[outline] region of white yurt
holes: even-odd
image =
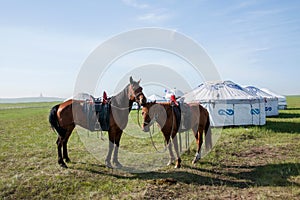
[[[155,94],[153,94],[147,97],[147,101],[150,102],[154,101],[161,102],[165,101],[165,100],[162,96]]]
[[[277,116],[279,114],[278,109],[278,98],[275,96],[267,93],[263,91],[256,87],[252,86],[248,86],[244,88],[251,94],[255,96],[260,96],[264,98],[265,102],[265,108],[266,116]]]
[[[266,123],[265,106],[264,99],[260,97],[251,95],[247,92],[240,86],[231,81],[214,81],[212,82],[206,82],[200,85],[192,91],[184,95],[181,99],[187,102],[199,102],[209,111],[211,119],[211,124],[216,127],[225,126],[253,125],[263,125]]]
[[[283,110],[287,109],[287,104],[286,97],[282,95],[280,95],[268,89],[264,88],[261,89],[261,90],[269,94],[277,97],[278,101],[278,110]]]

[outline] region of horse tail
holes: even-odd
[[[207,121],[205,127],[205,145],[206,151],[210,150],[212,147],[212,136],[210,124],[209,114],[207,117]]]
[[[51,128],[52,128],[54,132],[56,129],[56,133],[57,132],[59,136],[64,137],[66,133],[66,130],[62,128],[59,124],[57,115],[57,111],[60,105],[59,104],[55,106],[50,110],[49,119],[49,123],[51,124]]]

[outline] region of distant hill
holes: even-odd
[[[22,103],[39,102],[50,102],[63,101],[66,99],[55,97],[25,97],[23,98],[0,98],[0,103]]]

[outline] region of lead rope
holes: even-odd
[[[156,120],[157,117],[155,115],[154,118],[150,121],[148,125],[150,126],[149,131],[151,141],[153,146],[157,152],[159,152],[155,145],[154,140],[153,142],[153,138],[151,132],[151,125],[153,128],[153,134],[154,132],[154,124]],[[139,120],[139,115],[140,105],[138,105],[137,119],[138,125],[141,129],[142,128]],[[165,149],[164,152],[166,151]]]
[[[167,148],[167,146],[166,144],[163,151],[159,151],[155,145],[151,132],[151,127],[150,128],[149,132],[151,141],[154,148],[155,148],[156,152],[161,153],[162,153],[166,152]],[[152,126],[153,132],[154,134],[154,124],[156,120],[156,116],[154,116],[154,118],[150,121],[148,125],[150,125],[148,126]],[[171,135],[174,129],[174,125],[173,127],[174,121],[174,111],[172,106],[172,126]],[[170,134],[170,138],[168,142],[167,143],[169,146],[170,144],[171,136]]]
[[[138,125],[141,129],[142,128],[139,120],[139,115],[140,105],[138,103],[138,107],[137,118]]]
[[[154,133],[154,124],[156,120],[156,115],[153,120],[151,120],[149,124],[150,128],[149,133],[151,141],[152,144],[156,151],[156,152],[161,153],[165,153],[167,149],[167,146],[164,147],[163,151],[159,151],[155,144],[153,140],[153,136],[152,135],[154,134],[151,134],[151,125],[152,127],[152,131],[153,129],[152,133]]]

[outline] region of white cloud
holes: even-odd
[[[150,12],[146,14],[140,16],[139,15],[137,19],[140,21],[148,22],[153,23],[161,23],[172,18],[172,15],[168,13],[162,13],[159,11],[152,11],[154,12]]]
[[[260,47],[262,48],[257,48],[252,51],[254,52],[258,52],[267,51],[271,49],[270,47]]]
[[[159,8],[151,5],[149,4],[139,2],[141,1],[133,0],[122,0],[123,3],[128,6],[138,9],[142,9],[144,12],[144,14],[136,16],[136,20],[143,22],[154,24],[165,22],[165,21],[170,19],[174,16],[171,14],[170,14],[168,10],[164,8]]]
[[[271,16],[281,13],[285,11],[285,9],[269,9],[267,10],[256,10],[250,11],[247,13],[253,17],[258,18],[260,18],[268,15]]]
[[[136,0],[122,0],[123,3],[128,6],[140,9],[145,9],[150,7],[149,4],[140,3]]]
[[[239,12],[243,10],[246,10],[252,7],[257,5],[258,3],[258,1],[242,1],[242,2],[235,4],[229,5],[225,7],[220,10],[217,10],[211,14],[214,16],[226,16],[233,13]]]

